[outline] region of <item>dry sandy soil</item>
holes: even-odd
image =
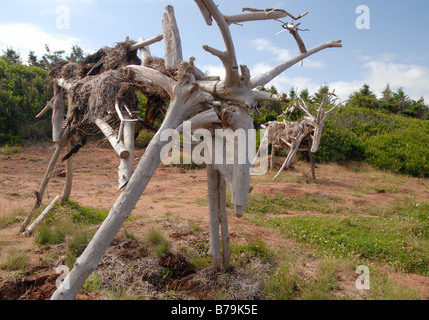
[[[177,167],[161,166],[157,170],[135,208],[132,215],[138,219],[127,224],[127,230],[142,239],[149,226],[157,224],[168,236],[173,246],[177,248],[187,242],[198,241],[186,230],[186,224],[195,223],[201,228],[200,240],[208,240],[208,206],[202,199],[207,199],[206,170],[187,170]],[[286,197],[307,193],[317,194],[321,196],[334,195],[343,203],[357,210],[372,204],[377,206],[390,204],[407,195],[416,197],[417,201],[429,201],[429,183],[427,179],[391,177],[391,181],[376,182],[387,187],[395,184],[396,192],[386,192],[375,188],[371,189],[371,181],[377,181],[378,172],[364,166],[362,170],[355,170],[337,165],[321,165],[316,168],[317,182],[311,180],[308,164],[299,162],[294,169],[281,174],[291,177],[274,182],[257,176],[252,178],[253,192],[262,192],[266,194],[283,193]],[[108,209],[113,205],[119,194],[117,187],[117,173],[118,159],[111,148],[92,142],[83,148],[73,157],[74,175],[72,198],[82,205]],[[37,190],[53,151],[52,146],[48,144],[42,144],[24,148],[22,152],[10,155],[0,155],[0,214],[4,215],[18,209],[29,210],[34,201],[34,191]],[[0,264],[4,261],[11,247],[29,252],[33,269],[32,275],[27,276],[25,281],[21,279],[10,284],[10,273],[0,270],[0,283],[9,281],[9,295],[2,298],[21,299],[47,299],[55,288],[55,279],[59,276],[54,273],[52,268],[43,267],[41,263],[45,253],[36,245],[31,237],[26,238],[18,234],[19,222],[0,229]],[[267,245],[292,251],[295,245],[293,240],[283,238],[272,230],[256,226],[243,219],[239,219],[231,214],[229,218],[231,241],[235,243],[245,242],[251,238],[263,240]],[[141,265],[148,265],[145,272],[158,262],[150,261],[144,254],[138,255],[145,250],[123,241],[117,241],[109,250],[124,258],[120,261],[101,261],[106,271],[115,264],[133,263],[138,260]],[[353,299],[366,299],[365,294],[354,289],[353,283],[357,276],[351,268],[338,274],[338,278],[341,294]],[[400,283],[413,288],[425,299],[429,299],[429,278],[416,275],[408,275],[392,273]],[[59,162],[56,167],[44,199],[45,204],[62,191],[65,179],[59,174],[66,167]],[[194,294],[180,297],[212,299],[216,297],[200,288],[191,287],[186,278],[174,284]],[[317,258],[302,260],[300,273],[312,278],[317,272]],[[200,273],[200,278],[215,278],[218,284],[223,281],[211,268]],[[367,184],[369,190],[362,198],[356,190]],[[146,297],[157,299],[169,298],[161,293],[150,296],[146,291]],[[101,298],[87,293],[79,298],[92,299]],[[143,151],[137,150],[135,164],[139,161]],[[311,213],[289,211],[290,215]],[[24,294],[31,287],[38,287],[30,293]],[[147,278],[155,277],[157,272],[153,271]],[[124,250],[135,255],[129,254],[124,257]],[[251,296],[241,297],[235,298],[252,298]]]

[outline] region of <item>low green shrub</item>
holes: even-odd
[[[141,130],[139,134],[135,140],[135,146],[139,148],[145,148],[148,146],[154,135],[154,133],[148,130],[144,129],[142,130]]]

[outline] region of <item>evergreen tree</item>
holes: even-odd
[[[302,89],[299,95],[300,98],[307,102],[312,102],[312,100],[308,89],[306,88]]]
[[[16,64],[21,63],[21,61],[20,54],[12,48],[9,48],[9,47],[5,50],[7,51],[3,50],[3,54],[1,57],[6,60],[12,63],[12,64]]]
[[[353,101],[353,105],[356,106],[364,108],[374,109],[378,109],[380,107],[380,103],[375,94],[371,91],[369,86],[368,84],[364,84],[360,90],[356,92],[353,93],[350,97]]]
[[[30,50],[27,61],[30,66],[38,67],[39,68],[46,69],[46,65],[44,64],[43,60],[38,60],[37,56],[35,55],[34,51]]]
[[[327,85],[321,85],[319,89],[313,96],[313,102],[317,103],[321,103],[321,102],[325,95],[329,93],[329,86]],[[328,101],[328,105],[331,101],[331,100],[329,97]]]
[[[52,52],[51,51],[48,44],[45,44],[45,49],[47,52],[44,56],[52,66],[53,66],[59,62],[62,61],[64,61],[64,59],[62,56],[65,52],[64,50],[60,50]]]
[[[76,60],[76,62],[80,62],[84,60],[87,56],[83,50],[78,44],[74,44],[71,49],[74,56]],[[69,62],[71,59],[71,55],[70,57],[66,57],[66,58]]]

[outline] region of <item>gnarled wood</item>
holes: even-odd
[[[308,50],[296,32],[298,24],[291,27],[291,33],[300,47],[301,55],[283,63],[264,75],[254,78],[247,67],[238,65],[233,41],[229,28],[230,23],[288,16],[296,20],[305,15],[294,17],[284,10],[274,9],[267,11],[255,9],[245,9],[248,13],[232,16],[224,16],[212,0],[196,0],[205,21],[210,26],[215,19],[226,47],[223,51],[205,45],[203,48],[220,59],[225,69],[226,76],[224,80],[205,76],[193,63],[193,58],[188,65],[183,61],[180,37],[173,8],[167,5],[163,19],[163,34],[146,41],[143,40],[127,49],[129,53],[140,48],[143,62],[150,57],[150,51],[145,47],[154,41],[164,40],[165,54],[165,65],[150,67],[131,65],[124,68],[128,73],[128,79],[133,87],[163,89],[170,98],[169,104],[163,90],[160,105],[169,105],[160,129],[156,133],[134,171],[123,175],[123,190],[110,211],[107,217],[83,253],[77,260],[72,270],[54,294],[51,299],[73,299],[79,291],[89,274],[94,270],[105,251],[133,209],[162,159],[168,142],[161,138],[164,131],[180,129],[184,120],[194,115],[192,129],[205,128],[211,129],[210,141],[213,147],[222,141],[220,149],[214,149],[222,154],[222,162],[215,162],[216,152],[210,155],[212,163],[207,163],[208,186],[210,214],[210,253],[217,269],[228,270],[230,257],[228,225],[226,210],[225,189],[229,188],[236,215],[241,216],[248,201],[251,165],[248,147],[245,152],[239,148],[240,144],[249,143],[249,136],[234,138],[231,148],[234,152],[234,159],[229,163],[223,162],[226,151],[223,142],[224,137],[220,137],[215,134],[217,129],[222,129],[247,133],[253,128],[253,120],[246,110],[256,110],[257,102],[264,100],[285,101],[285,94],[273,95],[265,92],[252,90],[258,86],[266,84],[295,63],[325,48],[342,46],[339,41],[333,41]],[[134,150],[131,144],[132,122],[125,121],[117,104],[116,114],[121,123],[119,133],[115,134],[111,128],[99,118],[95,122],[107,137],[115,149]],[[300,143],[306,137],[303,133],[294,136],[294,140],[283,142],[297,151]],[[121,160],[121,171],[132,170],[132,154],[125,161]],[[57,85],[67,91],[72,88],[71,83],[61,78],[56,80]],[[223,253],[220,252],[219,224],[221,229]],[[124,146],[121,141],[122,128],[124,132]],[[244,154],[245,160],[242,164],[238,159]],[[189,140],[192,148],[193,141],[191,136]],[[154,94],[149,90],[149,96]]]
[[[174,96],[171,102],[165,119],[160,129],[154,136],[141,159],[134,173],[110,211],[108,216],[82,254],[77,260],[72,270],[64,281],[51,298],[52,300],[74,299],[87,278],[96,267],[100,259],[122,225],[130,214],[155,171],[161,161],[162,155],[161,151],[167,142],[161,140],[162,131],[166,129],[175,129],[189,116],[196,113],[208,103],[211,103],[211,97],[200,90],[195,85],[191,79],[184,79],[175,87]]]

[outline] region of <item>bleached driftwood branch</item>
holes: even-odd
[[[39,118],[43,116],[48,111],[52,108],[53,108],[53,105],[55,98],[54,96],[49,102],[48,101],[46,105],[36,116],[36,118]]]
[[[127,159],[130,155],[130,153],[125,147],[121,141],[118,141],[117,136],[111,127],[103,120],[99,118],[97,118],[96,120],[95,118],[95,123],[107,138],[113,148],[121,159]]]
[[[163,34],[159,34],[156,36],[146,40],[142,39],[139,39],[139,42],[134,44],[130,46],[129,51],[133,51],[139,49],[144,48],[150,45],[160,41],[163,40],[164,35]]]
[[[292,18],[293,20],[297,20],[303,17],[309,13],[307,12],[297,17],[295,17],[286,11],[281,9],[261,9],[243,8],[242,10],[243,12],[248,11],[248,12],[240,14],[232,15],[226,15],[225,20],[230,24],[246,22],[250,21],[265,20],[275,20],[283,18],[288,17]]]
[[[237,61],[234,45],[230,31],[227,23],[223,15],[215,4],[212,0],[194,0],[198,5],[200,9],[203,8],[202,13],[206,16],[208,12],[217,23],[225,44],[225,51],[221,51],[213,48],[207,45],[203,46],[204,49],[210,53],[218,57],[222,62],[224,66],[226,73],[224,81],[226,86],[233,87],[241,87],[238,71],[239,67]]]
[[[23,234],[27,236],[31,234],[32,232],[45,218],[54,207],[57,202],[61,199],[61,195],[57,195],[54,199],[44,210],[38,217],[23,233]]]
[[[281,74],[283,72],[291,67],[297,63],[314,54],[322,50],[329,48],[342,47],[341,40],[333,40],[317,46],[305,52],[300,54],[295,57],[280,64],[271,70],[266,73],[251,79],[250,83],[250,87],[254,88],[265,85]]]
[[[163,16],[162,23],[163,30],[164,48],[165,53],[164,58],[166,66],[173,67],[178,66],[183,59],[182,49],[180,35],[175,16],[173,6],[169,5],[165,8],[165,12]]]

